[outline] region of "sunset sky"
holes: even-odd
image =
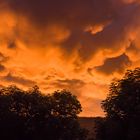
[[[124,73],[126,69],[134,68],[140,66],[140,0],[0,0],[0,78],[0,87],[15,84],[20,87],[26,89],[35,85],[39,86],[43,93],[50,93],[55,90],[64,89],[69,90],[78,97],[83,107],[83,111],[80,116],[102,116],[103,112],[100,107],[100,103],[106,96],[108,92],[108,86],[112,79],[121,77]]]

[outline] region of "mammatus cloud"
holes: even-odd
[[[0,14],[1,18],[0,25],[0,77],[1,81],[0,85],[16,84],[22,87],[26,88],[36,84],[40,86],[42,91],[45,93],[51,92],[55,90],[65,88],[71,91],[78,96],[83,106],[83,111],[82,115],[93,116],[103,115],[103,114],[100,108],[100,101],[105,98],[108,91],[108,84],[110,83],[111,79],[122,75],[126,69],[140,66],[140,60],[139,56],[140,52],[140,43],[139,39],[140,33],[140,0],[70,0],[39,0],[0,0]]]

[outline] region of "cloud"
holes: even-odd
[[[17,76],[13,75],[10,73],[5,76],[1,76],[1,79],[4,81],[8,82],[12,84],[18,84],[26,86],[32,86],[36,85],[36,82],[35,82],[31,80],[25,79],[22,77]]]
[[[4,67],[1,63],[0,65],[0,72],[5,70],[5,65]]]
[[[59,2],[55,0],[40,0],[38,3],[38,0],[29,0],[31,1],[25,0],[24,1],[18,0],[7,0],[8,6],[14,11],[19,13],[20,14],[27,16],[36,22],[39,22],[39,24],[48,24],[54,22],[58,23],[59,22],[64,24],[67,22],[68,25],[72,24],[73,21],[75,26],[76,22],[78,25],[82,20],[82,24],[85,24],[87,22],[91,22],[92,21],[97,22],[101,20],[100,16],[101,17],[103,13],[106,15],[112,11],[111,6],[108,4],[111,4],[110,0],[102,1],[92,0],[94,1],[88,0],[87,1],[81,0],[70,0],[72,1],[64,0],[60,0]],[[85,20],[83,19],[87,19],[91,21],[89,21]],[[96,13],[93,13],[93,11],[96,11]],[[3,3],[4,0],[2,0]]]
[[[8,59],[8,57],[4,56],[0,51],[0,63],[6,62]]]
[[[87,84],[83,81],[79,79],[68,79],[60,80],[62,79],[58,79],[51,83],[51,86],[52,84],[55,88],[60,89],[65,89],[71,91],[71,92],[79,97],[81,96],[80,93],[80,89]]]
[[[129,57],[131,60],[131,61],[136,62],[134,61],[139,61],[140,57],[139,59],[140,53],[140,47],[138,46],[139,45],[134,42],[131,42],[130,46],[126,49],[126,53]]]
[[[53,36],[53,43],[56,41],[55,36],[52,32],[53,29],[49,31],[49,30],[52,26],[53,25],[57,27],[57,29],[64,30],[62,29],[69,31],[69,37],[65,39],[58,42],[57,43],[60,48],[62,48],[62,51],[68,55],[73,54],[73,49],[74,51],[76,47],[77,49],[77,44],[81,44],[82,48],[81,51],[84,49],[81,42],[82,39],[82,41],[87,39],[90,40],[90,36],[84,35],[85,29],[88,26],[93,26],[97,24],[103,24],[109,21],[111,21],[115,14],[113,13],[115,12],[113,7],[111,7],[111,3],[113,3],[109,0],[104,1],[100,1],[94,0],[95,1],[87,0],[88,1],[82,0],[71,0],[73,1],[60,0],[59,2],[55,0],[41,0],[38,2],[37,0],[31,1],[33,0],[27,1],[29,0],[20,1],[22,0],[6,0],[5,2],[1,0],[1,3],[7,3],[8,7],[11,12],[15,13],[16,22],[14,27],[13,28],[13,32],[15,32],[15,36],[16,36],[22,40],[27,43],[34,42],[41,44],[44,46],[47,46],[43,44],[49,42],[52,34]],[[89,47],[93,47],[93,44],[84,44],[87,45],[85,46],[90,45]],[[32,31],[36,29],[37,35]],[[44,41],[44,33],[47,37]],[[96,48],[95,50],[91,50],[96,52]],[[21,24],[21,20],[23,20],[22,22]],[[86,51],[88,51],[87,48]]]
[[[10,42],[8,46],[8,48],[12,49],[16,47],[16,43],[13,41],[14,42]]]
[[[74,85],[76,87],[80,87],[84,85],[85,83],[82,81],[78,79],[71,79],[59,80],[59,79],[54,82],[54,84],[55,84],[60,87],[62,87],[60,88],[67,86],[65,87],[69,86],[67,87]]]
[[[4,63],[8,61],[8,57],[4,56],[0,51],[0,72],[2,72],[6,70],[6,66],[5,68]]]
[[[83,61],[84,64],[91,59],[99,52],[102,51],[109,57],[112,55],[117,55],[122,54],[132,39],[131,35],[131,31],[139,25],[140,21],[137,17],[138,17],[140,12],[139,8],[140,4],[136,1],[110,0],[103,1],[99,0],[75,0],[70,1],[66,0],[60,0],[59,2],[55,0],[40,0],[39,2],[36,0],[32,1],[26,0],[23,1],[19,0],[1,0],[1,3],[5,3],[11,12],[15,13],[15,26],[13,27],[13,31],[16,37],[25,43],[28,47],[33,46],[45,47],[52,46],[58,46],[63,50],[61,50],[65,56],[72,56],[76,52],[79,58],[75,61]],[[99,26],[102,26],[102,30],[98,33],[94,34],[90,31],[85,31],[86,27],[90,27],[96,31]],[[10,48],[17,45],[13,42],[8,45]]]
[[[129,58],[129,57],[124,54],[121,54],[123,55],[117,57],[111,58],[106,59],[103,65],[95,67],[94,69],[98,72],[101,73],[108,75],[110,75],[116,72],[121,73],[123,73],[127,67],[128,68],[131,64],[131,62]]]

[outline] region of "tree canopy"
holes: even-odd
[[[108,95],[106,99],[102,102],[102,106],[104,110],[107,114],[107,117],[113,118],[124,119],[137,116],[140,116],[140,68],[136,68],[135,70],[128,70],[124,76],[121,80],[117,80],[111,83],[110,88],[109,94]]]
[[[128,70],[125,74],[123,78],[119,80],[116,80],[111,83],[109,93],[107,97],[102,103],[102,107],[104,110],[106,114],[106,121],[104,121],[104,128],[102,124],[102,131],[104,134],[103,139],[106,140],[125,140],[139,140],[140,136],[140,68],[137,68],[133,70]]]
[[[77,100],[76,96],[73,95],[69,92],[65,90],[59,91],[55,91],[55,92],[51,94],[45,95],[40,92],[38,87],[36,86],[31,89],[27,91],[20,89],[15,86],[11,86],[9,87],[5,87],[1,89],[0,90],[0,139],[11,140],[47,140],[84,140],[86,137],[87,131],[81,128],[79,124],[77,119],[77,115],[82,111],[81,103]]]

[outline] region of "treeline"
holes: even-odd
[[[93,128],[93,136],[88,137],[88,131],[80,126],[78,119],[78,115],[82,110],[81,104],[74,95],[69,92],[65,90],[59,91],[55,91],[54,93],[46,95],[42,94],[37,86],[27,91],[20,89],[15,86],[5,87],[0,89],[0,138],[4,140],[88,140],[140,140],[140,68],[137,68],[133,70],[128,70],[122,79],[118,80],[114,80],[110,85],[109,92],[106,99],[102,101],[101,105],[106,115],[104,118],[96,118]]]
[[[7,87],[0,89],[0,139],[5,140],[85,140],[87,135],[87,131],[86,130],[81,128],[78,122],[78,118],[77,116],[82,110],[80,102],[77,100],[76,96],[73,95],[69,92],[64,90],[60,91],[57,91],[53,93],[48,95],[44,95],[40,92],[38,87],[36,86],[31,89],[27,91],[20,89],[15,86],[9,86],[11,87]]]

